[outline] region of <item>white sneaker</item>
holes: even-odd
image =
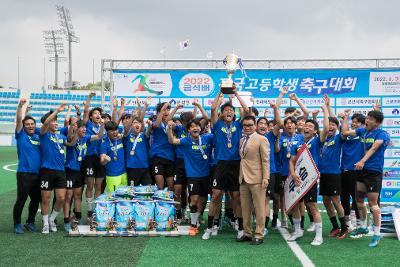
[[[243,238],[244,234],[244,230],[240,230],[237,232],[237,236],[236,239],[240,239]]]
[[[321,238],[322,239],[317,238],[313,238],[315,239],[311,242],[311,245],[316,246],[318,246],[322,244],[323,243],[323,239]]]
[[[313,221],[307,229],[307,232],[314,232],[315,230],[315,223],[314,225]]]
[[[42,232],[42,234],[49,234],[50,230],[49,232],[49,225],[43,225]]]
[[[285,219],[281,221],[281,228],[288,228],[287,221],[286,219]]]
[[[208,240],[212,234],[213,230],[214,229],[209,229],[207,228],[202,236],[203,241],[204,240]]]
[[[49,227],[51,232],[57,232],[57,227],[54,221],[49,220]]]
[[[211,235],[213,236],[217,236],[218,234],[219,226],[218,225],[214,225],[211,230],[212,230]]]
[[[301,231],[294,231],[291,235],[291,236],[286,240],[290,242],[295,241],[299,238],[303,237],[303,231],[299,230]]]

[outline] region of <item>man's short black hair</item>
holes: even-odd
[[[248,115],[249,116],[245,116],[242,121],[242,123],[246,120],[251,120],[255,123],[253,124],[256,124],[256,118],[254,116]]]
[[[83,120],[79,120],[75,123],[77,124],[77,128],[81,128],[81,127],[85,126],[85,124]]]
[[[222,112],[223,112],[225,108],[229,107],[233,109],[234,110],[235,110],[234,106],[229,102],[227,102],[223,104],[220,109],[222,114]]]
[[[337,118],[335,117],[328,117],[329,123],[333,123],[336,124],[339,128],[339,122]]]
[[[108,121],[105,125],[106,132],[107,131],[114,131],[118,129],[118,125],[113,121]]]
[[[132,114],[130,113],[124,113],[121,117],[120,121],[121,120],[122,121],[126,119],[130,119],[132,116]]]
[[[93,114],[93,112],[97,110],[98,112],[99,110],[100,116],[103,112],[103,109],[100,107],[96,107],[92,109],[89,111],[89,118],[91,118]]]
[[[284,112],[284,114],[287,114],[292,113],[296,111],[296,108],[292,107],[287,107]]]
[[[250,107],[250,112],[254,113],[254,114],[257,118],[259,114],[259,111],[256,109],[258,108],[252,107]]]
[[[108,118],[111,122],[112,118],[111,115],[107,113],[103,113],[102,115],[101,113],[101,118],[103,119]]]
[[[354,120],[355,119],[362,124],[365,124],[366,117],[362,114],[360,113],[356,113],[352,115],[351,120]]]
[[[312,119],[308,119],[304,122],[306,123],[310,123],[314,124],[314,130],[320,131],[319,130],[319,126],[318,122]]]
[[[27,120],[33,120],[34,124],[36,124],[36,120],[31,116],[27,115],[27,117],[26,115],[22,121],[23,126],[24,124]]]
[[[42,124],[46,121],[49,116],[55,111],[51,110],[50,111],[45,114],[45,115],[41,117],[41,120],[40,120]],[[57,120],[57,116],[56,114],[55,120]]]
[[[186,130],[189,130],[192,124],[194,124],[200,127],[201,127],[201,125],[200,120],[196,119],[193,119],[189,121],[186,125]]]
[[[265,120],[266,125],[268,123],[268,119],[265,117],[261,117],[257,119],[257,126],[261,120]]]
[[[193,119],[193,113],[189,111],[185,112],[182,112],[180,115],[179,119],[182,123],[184,122],[188,122]]]
[[[286,125],[289,120],[293,123],[296,124],[297,124],[297,120],[294,116],[290,116],[284,119],[284,125]]]
[[[379,124],[383,122],[384,118],[384,116],[382,112],[380,111],[373,110],[368,112],[367,116],[371,117],[375,119],[378,124],[379,122]]]
[[[165,104],[169,102],[160,102],[162,103],[158,103],[156,107],[157,114],[158,113],[159,113],[164,105]]]

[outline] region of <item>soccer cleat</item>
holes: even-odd
[[[379,243],[381,239],[381,236],[379,235],[373,235],[373,236],[370,243],[369,242],[369,247],[376,247]]]
[[[342,229],[338,235],[337,234],[337,239],[342,240],[340,239],[344,239],[349,232],[349,230],[347,229],[343,230]]]
[[[269,232],[267,228],[264,229],[264,234],[263,235],[264,237],[268,235]]]
[[[207,228],[202,236],[203,241],[204,240],[208,240],[212,234],[213,230],[211,229],[209,229]]]
[[[307,229],[307,232],[314,232],[315,230],[315,223],[314,225],[313,221]]]
[[[244,234],[244,230],[239,230],[237,233],[236,239],[239,240],[243,238]]]
[[[351,238],[355,239],[360,238],[368,234],[368,228],[360,227],[358,228],[357,228],[350,233],[350,238]]]
[[[21,224],[17,224],[14,226],[14,230],[15,234],[24,234],[23,228]]]
[[[50,230],[49,232],[49,225],[47,224],[45,225],[43,225],[42,232],[42,234],[49,234]]]
[[[295,241],[299,238],[303,237],[303,231],[299,230],[301,231],[294,231],[291,235],[287,240],[287,241],[291,242]]]
[[[64,223],[64,228],[65,232],[69,233],[71,229],[71,224],[69,223]]]
[[[319,246],[319,245],[323,244],[323,239],[321,238],[322,239],[317,238],[313,238],[315,239],[311,242],[311,245],[315,246]]]
[[[51,232],[57,232],[57,226],[55,222],[50,220],[49,221],[49,228]]]
[[[33,223],[27,223],[23,226],[29,231],[32,232],[36,232],[37,230],[36,225]]]
[[[211,235],[213,236],[217,236],[218,234],[219,226],[218,225],[214,225],[212,229],[210,230],[212,230]]]
[[[339,235],[340,231],[340,229],[332,229],[329,234],[329,237],[335,237]]]
[[[189,235],[191,236],[195,236],[198,232],[198,227],[192,226],[190,226],[189,231]]]

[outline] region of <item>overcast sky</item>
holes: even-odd
[[[22,89],[40,88],[43,84],[43,61],[46,56],[46,85],[54,83],[54,63],[49,62],[44,50],[42,30],[59,29],[55,4],[62,4],[69,9],[76,34],[80,37],[80,44],[73,44],[73,79],[84,84],[92,81],[92,63],[95,59],[95,80],[100,81],[100,62],[101,58],[124,59],[153,59],[162,58],[160,51],[164,46],[167,58],[181,59],[190,58],[205,59],[207,52],[213,52],[213,59],[221,59],[232,50],[245,59],[297,59],[320,58],[365,58],[400,57],[400,34],[399,19],[400,1],[346,0],[323,1],[319,0],[268,1],[264,0],[229,1],[225,0],[175,0],[65,1],[0,0],[0,85],[17,87],[17,58],[20,57],[20,85]],[[59,83],[63,84],[68,65],[60,62]],[[180,51],[178,43],[186,39],[190,40],[189,50]]]

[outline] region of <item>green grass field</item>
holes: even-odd
[[[201,234],[195,237],[166,238],[162,237],[115,238],[99,237],[84,237],[72,238],[66,237],[61,223],[59,223],[59,232],[46,236],[39,233],[28,233],[18,236],[13,233],[12,209],[16,196],[16,185],[15,172],[3,169],[8,165],[8,169],[17,169],[14,165],[17,161],[15,148],[9,147],[0,147],[0,249],[1,253],[0,262],[1,266],[17,266],[90,265],[117,266],[121,265],[138,266],[302,266],[300,262],[277,230],[271,230],[263,245],[256,247],[241,243],[237,243],[234,239],[234,231],[227,227],[220,232],[218,236],[207,241],[201,240]],[[369,237],[356,240],[346,239],[338,240],[327,237],[330,227],[328,219],[324,213],[324,237],[325,243],[319,247],[313,247],[309,244],[312,240],[313,234],[307,233],[298,243],[301,248],[316,266],[397,266],[396,262],[400,248],[400,242],[393,238],[384,238],[379,247],[374,249],[368,247]],[[37,217],[37,225],[41,227],[40,213]],[[26,220],[27,210],[24,210],[22,221]],[[63,222],[60,215],[58,221]]]

